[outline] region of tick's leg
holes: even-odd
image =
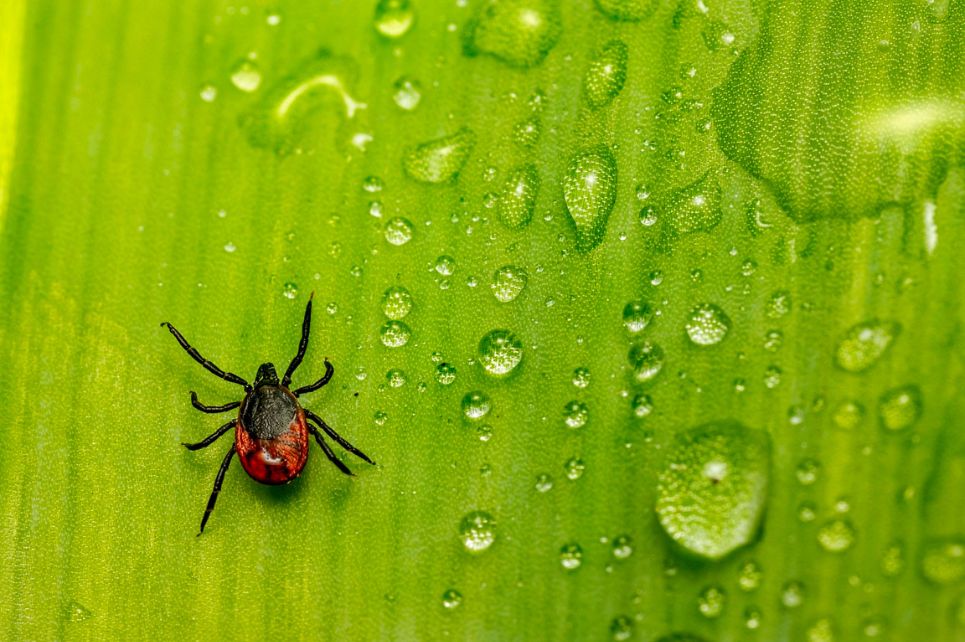
[[[235,426],[236,420],[233,419],[216,430],[216,431],[200,442],[196,443],[189,443],[181,442],[188,450],[197,450],[209,446],[222,436],[229,430]]]
[[[241,402],[237,401],[219,406],[208,406],[203,404],[198,401],[197,394],[193,391],[191,391],[191,400],[192,406],[202,412],[211,414],[225,412],[239,407]]]
[[[202,534],[210,515],[213,510],[227,470],[235,453],[235,447],[233,443],[222,463],[215,480],[213,490],[209,498],[206,509],[201,522],[200,530],[198,536]]]
[[[327,384],[334,374],[334,368],[326,357],[325,362],[326,371],[322,378],[312,384],[297,389],[292,392],[297,397],[303,394],[317,390]]]
[[[174,326],[166,322],[162,322],[160,326],[166,326],[182,347],[192,358],[213,374],[227,381],[244,386],[246,391],[250,391],[251,387],[248,383],[238,375],[228,372],[222,370],[213,363],[204,358],[195,348],[191,346]]]
[[[317,424],[321,429],[346,450],[367,462],[374,465],[375,463],[367,456],[342,437],[333,429],[329,426],[319,417],[309,410],[303,409],[307,418]]]
[[[282,380],[281,385],[287,387],[290,383],[292,375],[303,359],[308,344],[310,331],[312,300],[315,292],[312,292],[306,307],[302,327],[302,334],[297,353],[287,369]]]
[[[345,474],[350,476],[354,476],[350,469],[339,459],[336,456],[329,446],[318,431],[314,426],[309,425],[308,428],[318,444],[322,449],[329,460],[334,464]]]

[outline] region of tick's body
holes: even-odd
[[[337,458],[320,433],[319,428],[344,448],[369,463],[374,462],[338,434],[319,417],[299,404],[298,396],[316,390],[328,383],[334,372],[332,365],[325,359],[326,372],[323,377],[311,385],[292,390],[288,387],[293,373],[301,362],[308,344],[312,304],[310,298],[306,308],[299,350],[280,382],[272,363],[261,364],[253,386],[237,375],[223,371],[200,355],[172,325],[164,323],[189,355],[211,372],[221,378],[244,386],[246,394],[243,400],[219,406],[207,406],[199,402],[195,393],[191,392],[192,405],[203,412],[212,413],[227,412],[240,407],[238,417],[227,423],[201,442],[184,445],[191,450],[207,447],[234,427],[235,441],[222,462],[200,528],[201,533],[213,509],[227,469],[234,455],[238,455],[242,466],[249,476],[261,483],[271,485],[285,484],[296,478],[304,468],[309,452],[309,435],[313,436],[330,461],[347,475],[353,475],[345,464]]]

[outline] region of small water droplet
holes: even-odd
[[[413,299],[409,291],[404,286],[390,286],[384,293],[381,302],[381,308],[385,316],[390,319],[399,320],[405,317],[411,312],[413,305]]]
[[[401,38],[410,30],[415,18],[414,11],[409,0],[380,0],[376,6],[373,24],[377,32],[386,38],[393,39]]]
[[[545,473],[540,473],[536,478],[535,489],[541,493],[545,493],[553,488],[553,481],[551,476]]]
[[[481,391],[471,391],[464,396],[462,402],[462,407],[465,417],[470,420],[478,420],[486,416],[491,411],[491,399],[487,394]]]
[[[783,346],[783,333],[779,330],[773,329],[766,332],[763,344],[764,349],[769,352],[776,352]]]
[[[542,131],[541,122],[538,117],[534,115],[515,124],[513,130],[513,140],[522,147],[529,148],[535,146],[539,139]]]
[[[436,260],[434,266],[434,270],[440,275],[445,277],[450,276],[454,273],[456,266],[456,262],[453,257],[446,255],[441,255]]]
[[[613,640],[620,642],[628,640],[632,637],[634,629],[633,621],[628,616],[618,616],[612,620],[610,627],[610,633]]]
[[[387,220],[384,226],[384,238],[391,244],[397,246],[401,246],[407,243],[412,239],[413,233],[413,226],[410,220],[403,217],[394,217]]]
[[[365,192],[373,194],[381,192],[384,188],[384,182],[379,176],[373,175],[368,175],[363,181],[362,188]]]
[[[391,348],[398,348],[406,345],[411,336],[411,329],[403,322],[391,319],[382,326],[380,333],[380,339],[384,346]]]
[[[667,219],[674,234],[681,235],[697,232],[708,232],[717,227],[723,217],[721,205],[721,187],[715,174],[709,172],[696,181],[675,191],[670,196],[667,205]]]
[[[236,251],[236,247],[233,243],[229,241],[229,242],[225,244],[223,249],[228,253],[232,253]]]
[[[447,182],[455,178],[464,166],[476,144],[476,134],[468,128],[464,127],[453,134],[418,144],[408,149],[403,155],[403,166],[407,174],[417,181],[430,184],[439,184]]]
[[[785,583],[781,590],[781,601],[784,607],[790,609],[798,608],[803,604],[805,596],[805,586],[799,581],[792,580]]]
[[[406,384],[407,380],[405,372],[400,369],[391,369],[386,374],[386,381],[391,388],[400,388]]]
[[[580,458],[575,456],[568,459],[564,464],[564,471],[568,480],[575,481],[581,478],[585,471],[585,462]]]
[[[849,521],[841,519],[834,519],[824,525],[818,530],[817,537],[819,543],[824,550],[834,553],[842,553],[850,549],[854,542],[855,536],[855,532],[853,527]]]
[[[619,560],[624,560],[628,558],[632,555],[633,551],[632,539],[627,535],[621,535],[614,538],[612,542],[612,555]]]
[[[571,383],[576,387],[580,389],[586,389],[590,383],[590,370],[585,367],[577,367],[573,372],[571,379]]]
[[[286,282],[283,287],[283,296],[289,299],[295,299],[298,294],[298,289],[296,284],[292,282]]]
[[[453,610],[459,607],[462,602],[462,596],[460,592],[455,589],[451,588],[445,591],[442,596],[442,605],[448,610]]]
[[[451,385],[456,379],[457,370],[456,370],[455,366],[445,362],[441,362],[436,367],[435,379],[442,385]]]
[[[664,353],[662,348],[655,343],[649,341],[645,341],[632,346],[628,354],[628,360],[634,372],[634,377],[638,382],[643,383],[650,381],[656,377],[662,369],[664,361]]]
[[[698,596],[698,611],[705,617],[709,619],[716,619],[722,615],[726,602],[726,593],[723,588],[717,585],[710,585],[702,590]]]
[[[851,430],[858,426],[863,419],[865,412],[864,407],[859,403],[853,400],[843,400],[836,408],[832,416],[833,421],[838,428],[845,430]]]
[[[421,102],[422,94],[422,87],[418,80],[405,76],[397,79],[393,86],[393,100],[398,107],[406,111],[412,111],[416,109]]]
[[[491,285],[491,289],[496,299],[503,303],[508,303],[516,299],[526,286],[528,279],[526,271],[513,265],[505,265],[497,270],[494,275]]]
[[[200,97],[204,102],[211,103],[215,101],[218,93],[217,89],[214,85],[208,84],[202,87],[200,91]]]
[[[857,324],[848,329],[838,343],[835,352],[835,363],[841,368],[849,372],[857,373],[866,370],[876,363],[888,349],[901,330],[900,325],[896,322],[875,319]]]
[[[785,290],[779,290],[772,293],[768,302],[766,309],[766,313],[769,318],[776,319],[786,316],[791,311],[791,296],[789,291]]]
[[[563,545],[560,550],[560,563],[564,570],[571,572],[575,571],[581,567],[583,558],[583,549],[578,543],[572,542]]]
[[[760,609],[754,606],[748,606],[744,612],[744,619],[745,627],[750,630],[756,630],[760,627],[763,615]]]
[[[646,394],[636,394],[632,400],[632,407],[634,416],[638,419],[642,419],[650,415],[653,411],[654,407],[652,397]]]
[[[796,476],[800,484],[807,486],[814,484],[818,477],[821,468],[820,464],[816,459],[808,458],[801,461],[796,468]]]
[[[508,330],[499,329],[487,333],[481,340],[478,347],[479,361],[488,374],[495,377],[507,376],[517,368],[523,356],[523,345],[519,338]]]
[[[564,423],[568,428],[575,429],[583,427],[587,422],[589,414],[589,410],[585,403],[575,400],[567,403],[564,408]]]
[[[921,416],[923,405],[920,389],[914,385],[907,385],[888,390],[879,399],[878,409],[880,422],[883,428],[890,431],[898,431],[907,429],[914,425]]]
[[[232,70],[230,78],[233,85],[241,91],[248,93],[256,91],[260,86],[262,79],[260,71],[256,63],[251,58],[244,58],[236,63]]]
[[[821,618],[813,623],[807,630],[806,635],[806,642],[834,642],[835,638],[833,625],[830,619],[826,618]]]
[[[702,303],[692,309],[685,325],[686,332],[692,342],[700,346],[710,346],[721,342],[727,334],[731,326],[731,321],[724,311],[717,305],[709,303]]]
[[[92,612],[77,601],[71,600],[66,609],[66,617],[71,622],[81,622],[87,620],[92,616]]]
[[[627,303],[623,311],[623,320],[624,326],[629,333],[634,334],[641,332],[649,325],[653,318],[654,314],[652,308],[648,302],[640,300],[635,300]]]
[[[465,549],[471,553],[480,553],[490,548],[496,539],[496,522],[490,513],[483,511],[472,511],[463,518],[460,525],[460,535]]]
[[[905,546],[899,541],[891,543],[885,550],[882,556],[880,564],[882,573],[885,577],[893,578],[898,576],[904,571],[905,565]]]

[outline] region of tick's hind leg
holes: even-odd
[[[292,375],[303,359],[309,340],[312,304],[314,293],[313,291],[309,298],[306,308],[303,320],[302,333],[297,353],[287,369],[280,384],[287,387],[290,383]]]
[[[181,442],[188,450],[196,450],[204,448],[212,444],[229,430],[235,426],[236,420],[233,419],[220,427],[213,433],[200,442],[196,443],[189,443]]]
[[[198,536],[202,534],[210,515],[214,509],[217,498],[222,486],[225,475],[231,461],[236,451],[233,443],[222,463],[215,480],[213,490],[210,496],[202,519]]]
[[[171,333],[186,352],[196,361],[213,374],[227,381],[244,386],[246,391],[250,391],[251,387],[246,380],[233,373],[222,370],[212,362],[204,358],[195,348],[191,346],[176,328],[168,322],[162,322],[161,325],[167,327]]]
[[[345,474],[350,476],[354,476],[354,473],[339,459],[337,457],[318,431],[314,426],[309,425],[308,427],[310,432],[314,437],[319,446],[320,446],[328,459]]]
[[[309,410],[303,409],[307,418],[315,423],[329,436],[345,449],[368,463],[374,465],[375,463],[370,458],[347,441],[319,417]]]
[[[326,358],[325,361],[326,372],[319,380],[312,384],[297,389],[292,392],[297,397],[303,394],[314,391],[322,387],[328,383],[334,374],[334,368],[330,362]]]
[[[225,412],[239,407],[241,403],[240,401],[231,402],[220,406],[209,406],[199,402],[197,395],[194,391],[190,391],[192,406],[202,412],[211,414]]]

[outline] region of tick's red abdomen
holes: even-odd
[[[303,411],[299,406],[286,431],[270,439],[261,439],[254,437],[244,425],[240,417],[237,423],[235,439],[237,454],[245,471],[258,482],[271,485],[285,484],[297,477],[304,467],[308,454],[308,429]]]

